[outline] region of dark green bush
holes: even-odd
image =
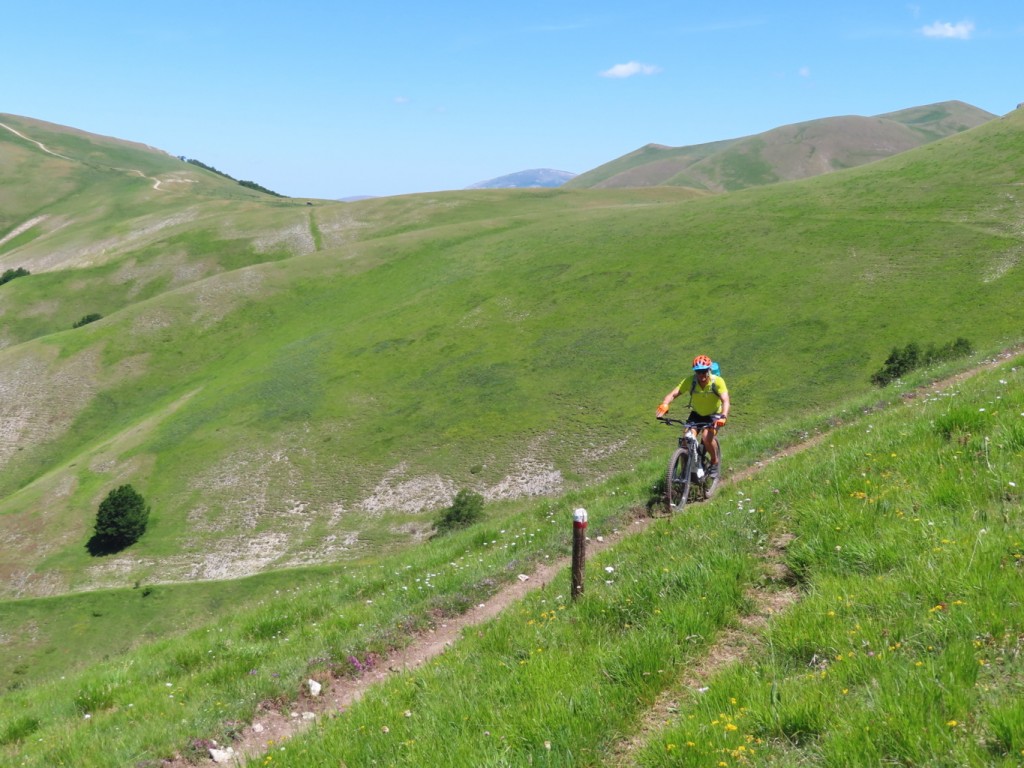
[[[871,381],[881,387],[899,378],[914,369],[970,354],[973,350],[971,342],[959,336],[955,341],[939,346],[931,344],[923,352],[917,342],[910,342],[902,349],[894,347],[880,370],[872,374]]]
[[[73,324],[72,328],[78,328],[88,324],[102,319],[102,315],[98,313],[91,313],[84,316],[79,320]]]
[[[20,267],[18,268],[5,270],[0,277],[0,286],[18,277],[26,276],[31,273],[26,269]]]
[[[130,485],[122,485],[109,493],[99,506],[95,526],[95,540],[103,545],[99,548],[109,551],[118,548],[123,548],[137,541],[146,530],[150,508],[141,495]]]
[[[248,180],[241,180],[237,183],[244,187],[265,193],[277,197],[284,197],[284,196],[258,184],[256,182]]]
[[[456,529],[466,527],[479,520],[483,517],[484,499],[482,495],[466,489],[461,489],[456,495],[452,505],[444,510],[436,523],[437,535],[442,535]]]

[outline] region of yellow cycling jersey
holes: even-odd
[[[707,387],[701,387],[699,383],[694,380],[694,376],[692,375],[683,380],[679,385],[680,396],[690,393],[692,387],[692,396],[691,407],[694,412],[701,416],[709,416],[721,412],[722,395],[728,393],[726,383],[721,376],[711,375]]]

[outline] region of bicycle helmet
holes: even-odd
[[[705,370],[712,368],[712,361],[707,355],[700,355],[694,358],[692,367],[694,371]]]

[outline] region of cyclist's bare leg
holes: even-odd
[[[704,429],[702,437],[702,441],[705,447],[708,456],[712,465],[718,465],[719,459],[715,437],[718,431],[714,427],[709,426]]]

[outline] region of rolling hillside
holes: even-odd
[[[0,603],[4,662],[0,667],[0,762],[31,768],[120,766],[178,768],[223,764],[296,766],[481,765],[646,768],[717,765],[1015,765],[1024,751],[1024,715],[1019,702],[1023,616],[1020,593],[1024,377],[1019,350],[942,381],[916,375],[914,390],[887,393],[886,402],[854,401],[847,422],[721,487],[715,498],[678,516],[650,519],[643,505],[655,467],[647,465],[564,498],[540,501],[416,548],[345,567],[307,569],[234,582],[113,590],[57,598]],[[585,592],[569,600],[568,509],[589,508],[591,542]]]
[[[693,146],[675,147],[651,144],[576,177],[566,184],[567,188],[607,188],[664,185],[684,186],[717,193],[814,176],[879,160],[980,125],[996,116],[961,102],[945,102],[870,117],[852,116],[825,118],[777,128],[757,135]]]
[[[894,345],[944,343],[963,335],[983,352],[1020,340],[1022,291],[1020,169],[1024,158],[1024,113],[1019,111],[875,163],[810,179],[713,197],[673,185],[642,189],[479,190],[344,203],[273,199],[151,149],[4,115],[0,143],[0,269],[26,268],[32,273],[0,286],[0,597],[14,598],[146,583],[230,578],[285,567],[368,558],[423,540],[437,511],[463,486],[495,501],[581,487],[663,452],[666,438],[652,423],[653,408],[699,349],[719,358],[735,398],[734,440],[775,420],[871,393],[870,377]],[[122,555],[92,559],[85,550],[100,499],[125,481],[142,491],[155,510],[146,536]],[[71,325],[91,312],[104,318],[77,329]]]

